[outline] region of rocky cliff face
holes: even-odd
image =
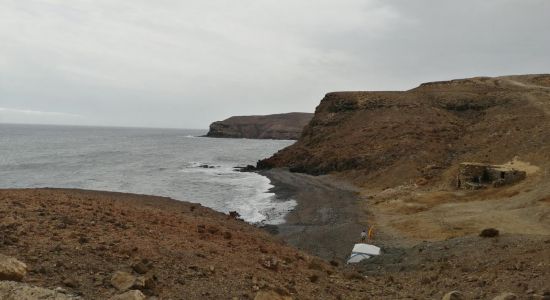
[[[234,116],[222,121],[215,122],[210,125],[210,129],[207,135],[209,137],[238,138],[263,139],[298,139],[300,136],[304,127],[312,118],[314,114],[306,113],[289,113],[285,114],[279,114],[260,116]]]
[[[473,161],[499,163],[508,161],[517,155],[542,164],[548,161],[550,138],[550,75],[525,75],[492,78],[484,77],[427,83],[408,91],[386,92],[337,92],[327,94],[316,109],[315,116],[307,126],[297,143],[258,163],[261,168],[287,167],[294,171],[317,175],[331,173],[338,173],[360,184],[369,183],[384,185],[400,184],[420,179],[429,180],[463,161]]]

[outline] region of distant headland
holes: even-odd
[[[295,140],[299,138],[303,129],[313,117],[313,113],[307,113],[293,112],[291,113],[264,115],[242,116],[234,116],[224,120],[215,122],[211,124],[207,137],[228,138],[270,139],[291,140]]]

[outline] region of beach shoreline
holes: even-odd
[[[314,176],[298,173],[293,173],[283,169],[272,169],[258,172],[269,179],[274,187],[269,191],[274,193],[278,199],[285,200],[292,199],[297,202],[296,207],[287,214],[284,223],[276,225],[266,226],[269,232],[293,246],[324,259],[344,262],[350,254],[354,244],[359,241],[361,231],[367,226],[359,221],[365,219],[359,206],[360,199],[357,190],[350,184],[338,181],[330,176]]]

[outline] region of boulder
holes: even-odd
[[[292,298],[288,296],[284,296],[274,291],[259,291],[254,298],[254,300],[292,300]]]
[[[147,298],[146,297],[141,291],[137,290],[131,290],[122,294],[116,295],[110,298],[110,300],[144,300]]]
[[[15,282],[11,281],[0,281],[0,299],[5,300],[34,300],[38,299],[45,300],[73,300],[82,299],[79,297],[70,295],[56,291],[48,289],[37,287],[32,286],[24,283]]]
[[[68,287],[71,288],[75,288],[79,287],[80,284],[79,283],[77,280],[70,278],[66,278],[68,279],[63,280],[63,284]]]
[[[455,290],[448,293],[443,296],[442,300],[459,300],[464,299],[463,294],[458,291]]]
[[[142,260],[132,265],[132,269],[137,273],[140,274],[144,274],[148,272],[152,267],[152,263],[148,260],[146,259],[142,259]]]
[[[22,262],[12,257],[7,256],[0,254],[0,280],[21,281],[27,273],[27,265]]]
[[[111,283],[116,289],[121,291],[125,291],[131,288],[135,285],[136,281],[136,277],[126,272],[118,271],[112,276],[111,281]]]
[[[507,292],[505,293],[500,294],[493,298],[493,300],[514,300],[519,298],[515,295],[515,294]]]
[[[495,237],[499,235],[499,231],[497,229],[493,228],[488,228],[483,230],[482,230],[480,234],[479,235],[480,237],[489,238]]]

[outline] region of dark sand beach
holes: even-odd
[[[347,183],[337,182],[335,178],[328,176],[317,177],[305,174],[288,172],[282,168],[260,172],[269,178],[274,187],[271,191],[283,199],[293,199],[297,201],[297,207],[287,215],[285,224],[276,225],[276,235],[286,241],[293,246],[328,260],[345,261],[354,245],[360,238],[361,232],[367,225],[358,222],[365,219],[358,205],[359,198],[356,189]]]

